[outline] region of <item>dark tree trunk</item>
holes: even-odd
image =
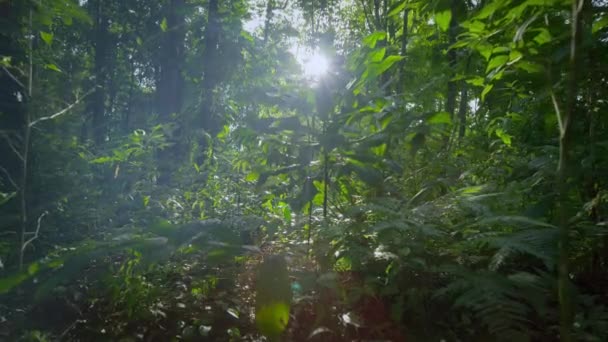
[[[455,108],[456,102],[456,95],[457,91],[456,82],[452,80],[454,73],[454,69],[457,63],[456,49],[449,49],[447,53],[448,64],[449,68],[449,75],[450,79],[447,84],[447,93],[446,100],[445,111],[449,113],[451,118],[454,119]],[[448,32],[448,45],[451,46],[456,42],[457,29],[456,12],[456,0],[452,0],[452,16],[449,27]]]
[[[268,0],[266,10],[266,14],[264,30],[264,43],[267,44],[268,42],[268,38],[271,27],[275,4],[275,0]]]
[[[408,41],[408,36],[409,16],[410,10],[405,8],[403,15],[403,22],[401,48],[401,56],[404,57],[400,62],[401,80],[398,88],[401,93],[404,89],[405,82],[406,60],[406,56]]]
[[[183,90],[184,80],[181,72],[184,61],[185,17],[184,0],[171,0],[168,4],[166,9],[167,31],[163,33],[163,42],[159,51],[160,61],[160,71],[157,83],[157,106],[161,123],[176,123],[175,117],[171,117],[180,113],[182,108]],[[173,145],[157,154],[160,173],[159,182],[165,183],[169,180],[175,165],[179,165],[174,161],[181,159],[183,149],[181,135],[181,129],[178,125],[168,139]]]
[[[199,122],[201,127],[210,138],[219,132],[220,124],[220,120],[216,116],[214,90],[218,82],[219,70],[219,45],[221,26],[220,24],[218,0],[209,0],[207,13],[209,13],[204,35],[205,45],[203,56],[203,74],[201,104]],[[201,137],[199,143],[202,154],[208,146],[207,141],[207,137]]]
[[[459,109],[458,113],[459,123],[459,130],[458,139],[461,140],[464,138],[466,131],[466,117],[468,106],[468,93],[467,88],[465,83],[463,81],[462,85],[460,99]]]
[[[455,74],[454,70],[457,64],[457,57],[455,49],[448,49],[447,56],[449,69],[446,98],[445,108],[445,112],[449,113],[451,119],[454,120],[456,106],[457,82],[452,80]],[[452,46],[456,42],[457,30],[458,26],[456,18],[457,12],[457,0],[451,0],[451,7],[452,15],[448,31],[448,47]],[[450,136],[446,135],[444,141],[446,148],[449,148]]]
[[[167,32],[163,32],[163,43],[160,50],[160,78],[157,88],[157,94],[159,113],[161,121],[166,122],[171,121],[171,115],[181,112],[182,101],[183,79],[181,72],[184,57],[185,21],[184,0],[171,0],[168,5],[166,18],[168,26]]]
[[[105,119],[105,105],[106,91],[105,87],[106,83],[108,70],[107,66],[109,43],[109,23],[104,6],[105,4],[103,0],[98,0],[93,4],[95,13],[94,40],[94,72],[96,89],[90,98],[87,104],[87,111],[91,116],[93,141],[97,145],[101,144],[105,139],[106,130]]]

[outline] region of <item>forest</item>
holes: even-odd
[[[0,0],[0,341],[149,341],[472,341],[608,341],[608,0]]]

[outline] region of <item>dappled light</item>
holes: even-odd
[[[428,1],[406,0],[96,0],[0,1],[0,342],[78,341],[161,342],[167,341],[332,342],[369,341],[608,341],[608,84],[608,3],[604,1],[473,0]]]

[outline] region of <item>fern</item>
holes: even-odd
[[[547,305],[547,299],[550,292],[546,281],[541,277],[528,273],[519,273],[510,277],[506,277],[491,271],[472,272],[464,269],[451,267],[443,270],[453,274],[457,278],[443,288],[437,291],[435,295],[439,297],[448,297],[452,298],[454,308],[470,310],[478,321],[498,340],[510,340],[525,341],[525,336],[531,336],[534,327],[529,317],[542,316],[543,310]],[[540,299],[540,302],[530,302],[530,298]]]

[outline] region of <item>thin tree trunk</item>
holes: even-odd
[[[456,82],[452,80],[453,76],[455,75],[454,70],[457,64],[457,57],[455,49],[448,49],[447,55],[449,70],[448,76],[450,77],[447,84],[447,89],[445,106],[445,110],[453,121],[455,112],[457,91]],[[451,46],[456,42],[457,27],[458,27],[456,16],[457,0],[451,0],[451,7],[452,15],[448,31],[448,45]],[[443,141],[447,149],[451,138],[448,134]]]
[[[270,29],[271,28],[273,13],[274,15],[275,1],[273,0],[268,0],[266,10],[266,15],[264,27],[264,45],[268,44],[268,40]]]
[[[28,224],[28,200],[27,196],[28,178],[28,160],[30,143],[31,129],[30,125],[31,117],[31,102],[33,91],[33,41],[34,37],[33,32],[33,10],[30,6],[29,15],[29,29],[30,33],[29,42],[29,57],[28,88],[28,97],[30,101],[30,105],[25,111],[25,117],[23,143],[21,154],[22,167],[21,180],[19,188],[20,196],[20,217],[21,225],[19,251],[19,257],[18,266],[19,270],[23,270],[25,246],[26,240],[25,238]]]
[[[208,18],[204,36],[205,42],[205,47],[203,55],[203,73],[200,121],[200,125],[211,138],[219,131],[220,122],[215,116],[215,97],[213,93],[218,83],[218,71],[219,63],[218,48],[221,28],[219,14],[219,7],[218,0],[209,0],[208,7]],[[208,145],[206,136],[199,139],[199,145],[202,149],[201,154],[207,149]],[[200,156],[198,163],[202,162],[204,158]]]
[[[459,127],[459,131],[458,138],[461,142],[466,133],[466,116],[468,108],[468,91],[466,83],[462,82],[462,85],[460,99],[458,114]]]
[[[185,19],[184,0],[170,0],[167,9],[167,31],[163,33],[163,43],[159,52],[160,58],[160,71],[157,83],[157,96],[160,121],[165,124],[177,121],[172,116],[181,112],[182,106],[184,80],[181,71],[184,61]],[[167,184],[177,163],[182,157],[183,151],[181,135],[182,128],[177,125],[172,137],[167,138],[173,143],[170,147],[158,152],[157,157],[160,174],[159,182]]]
[[[108,42],[108,33],[109,23],[104,12],[104,8],[102,4],[103,0],[97,0],[95,4],[96,8],[95,41],[95,55],[94,60],[95,64],[94,68],[95,80],[97,87],[93,95],[89,104],[89,108],[92,115],[92,128],[93,140],[97,146],[104,142],[106,130],[105,121],[105,83],[107,70],[106,70]]]
[[[572,137],[572,123],[576,113],[578,90],[577,82],[578,76],[577,72],[579,56],[578,51],[581,38],[581,16],[584,0],[572,0],[571,19],[571,40],[569,64],[567,98],[566,109],[564,113],[557,113],[560,125],[560,149],[556,183],[558,196],[557,206],[559,230],[558,290],[558,297],[560,308],[560,340],[568,342],[573,341],[572,330],[574,316],[573,293],[571,287],[569,271],[569,259],[570,247],[569,243],[571,210],[569,203],[570,179],[570,164],[576,162],[573,157],[573,149],[571,145]]]
[[[409,27],[408,29],[409,23],[409,16],[410,10],[406,8],[403,14],[403,21],[401,49],[401,56],[404,58],[400,61],[401,81],[399,84],[399,91],[402,92],[404,91],[405,79],[404,79],[406,68],[406,57],[408,41]]]

